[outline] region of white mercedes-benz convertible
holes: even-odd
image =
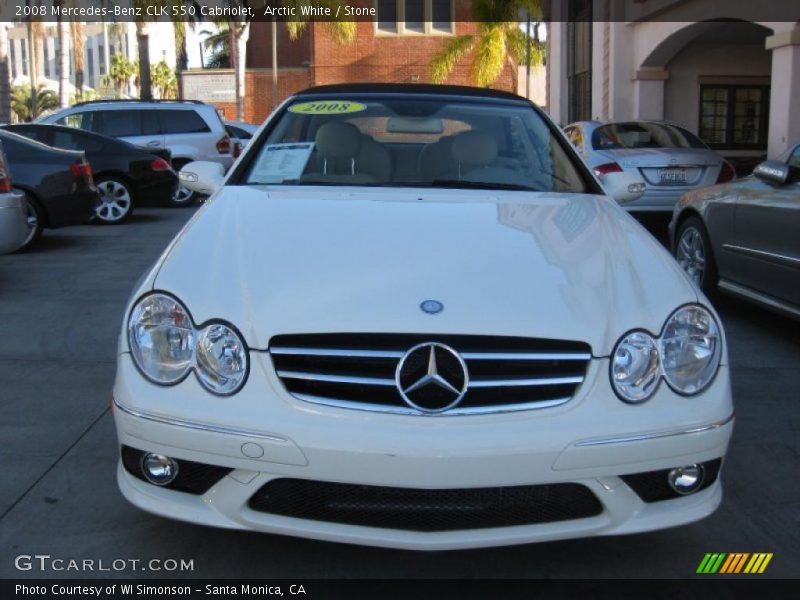
[[[617,204],[640,197],[644,184],[627,173],[609,173],[599,181],[548,117],[523,98],[489,90],[441,86],[345,85],[316,88],[292,96],[271,115],[226,177],[217,163],[190,163],[180,177],[192,190],[212,195],[138,284],[128,307],[119,346],[113,408],[121,451],[117,478],[124,496],[138,507],[163,516],[208,525],[371,545],[428,550],[489,546],[646,531],[693,522],[712,513],[721,501],[720,469],[734,424],[725,338],[715,310],[664,249]]]

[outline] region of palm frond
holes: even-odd
[[[454,38],[446,42],[438,53],[435,54],[431,61],[431,80],[435,83],[444,83],[452,72],[455,67],[473,48],[475,40],[474,35],[466,34]]]
[[[492,84],[502,73],[505,63],[507,52],[506,36],[507,28],[502,24],[484,24],[476,45],[471,77],[475,86],[486,87]]]
[[[507,31],[506,39],[508,50],[511,56],[517,65],[525,65],[528,54],[528,49],[530,49],[530,66],[537,66],[543,64],[545,51],[545,44],[542,42],[533,38],[529,38],[524,32],[517,27],[515,27]]]

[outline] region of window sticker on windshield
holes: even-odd
[[[278,183],[288,180],[299,179],[302,174],[314,148],[314,142],[304,143],[280,143],[267,145],[261,155],[250,176],[251,181],[262,183]]]
[[[289,107],[289,112],[300,114],[315,115],[325,115],[355,113],[365,111],[367,106],[357,102],[333,100],[326,100],[324,101],[315,101],[296,104]]]

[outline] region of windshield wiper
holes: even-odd
[[[454,179],[437,179],[428,184],[423,184],[431,187],[454,188],[477,189],[515,190],[520,191],[543,191],[541,189],[520,184],[493,182],[469,181]]]

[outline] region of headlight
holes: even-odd
[[[235,331],[224,324],[216,323],[208,326],[201,331],[198,337],[196,353],[197,375],[203,385],[211,391],[220,394],[230,394],[238,390],[245,378],[247,371],[247,352],[243,342]]]
[[[214,322],[199,330],[194,325],[188,311],[177,299],[162,293],[154,293],[144,297],[138,301],[131,312],[127,327],[130,347],[135,363],[146,377],[156,383],[164,385],[179,383],[192,369],[202,385],[214,394],[229,395],[239,390],[246,379],[249,367],[249,359],[247,347],[237,332],[232,327],[220,322]]]
[[[644,402],[654,394],[662,377],[674,391],[686,395],[694,395],[705,389],[713,379],[720,364],[722,345],[720,329],[710,312],[700,305],[689,305],[679,309],[670,316],[662,329],[662,333],[657,338],[643,331],[636,331],[624,335],[615,346],[610,363],[611,381],[616,393],[624,402],[635,403]]]
[[[627,402],[638,403],[647,400],[657,388],[660,376],[659,354],[656,341],[648,334],[644,332],[633,332],[622,338],[618,343],[612,356],[611,365],[611,377],[614,388],[621,398]]]
[[[663,372],[667,383],[676,391],[682,394],[696,394],[703,390],[712,380],[719,365],[721,353],[721,338],[720,331],[712,315],[705,309],[700,306],[693,305],[684,307],[675,312],[667,321],[660,340]]]
[[[142,299],[134,308],[131,313],[128,325],[129,342],[134,360],[144,374],[156,383],[169,384],[178,382],[187,374],[193,363],[194,353],[194,329],[187,310],[175,299],[164,294],[152,294]]]

